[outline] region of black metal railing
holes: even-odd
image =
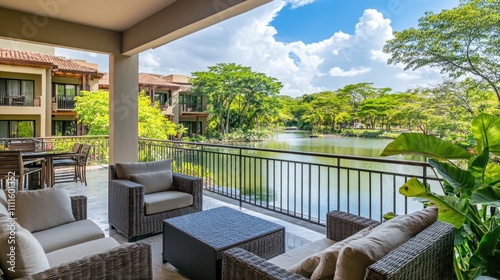
[[[209,191],[249,204],[268,209],[313,223],[325,224],[326,212],[333,210],[341,210],[381,221],[384,214],[390,212],[404,214],[421,208],[422,204],[399,194],[398,190],[408,179],[415,177],[428,184],[434,192],[441,192],[439,180],[431,171],[430,166],[425,162],[326,154],[265,149],[224,145],[162,141],[151,139],[140,139],[139,148],[139,156],[142,161],[158,160],[171,158],[174,162],[174,171],[203,178],[204,188]]]
[[[74,109],[75,107],[75,102],[73,97],[57,97],[57,108],[60,109]]]
[[[185,174],[202,178],[205,190],[233,199],[239,202],[257,206],[313,223],[324,225],[327,211],[340,210],[382,221],[383,214],[390,212],[404,214],[422,208],[422,204],[399,194],[398,190],[408,179],[416,177],[429,186],[433,192],[442,193],[440,179],[435,176],[427,162],[390,159],[268,149],[213,144],[181,142],[140,138],[138,152],[140,161],[153,161],[172,158],[174,171]],[[39,149],[54,150],[70,150],[74,142],[92,144],[92,149],[88,159],[89,164],[108,164],[108,136],[75,136],[73,137],[54,137],[36,138]],[[0,150],[8,148],[8,143],[13,139],[0,139]]]
[[[9,149],[10,143],[14,141],[18,142],[20,141],[24,142],[28,141],[32,141],[36,143],[36,150],[53,150],[66,151],[71,150],[74,143],[90,144],[91,148],[87,162],[88,165],[107,164],[109,161],[109,143],[108,136],[53,136],[55,137],[31,138],[0,138],[0,150],[4,150]]]
[[[8,94],[4,93],[0,93],[0,106],[21,106],[32,107],[36,104],[34,104],[34,99],[33,95],[20,95],[12,96]],[[36,106],[40,106],[39,104]]]
[[[196,103],[183,103],[179,104],[181,112],[181,113],[188,112],[204,112],[207,110],[207,106],[202,104]]]

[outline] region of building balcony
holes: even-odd
[[[40,105],[40,98],[27,95],[20,96],[20,95],[13,96],[3,93],[5,94],[0,94],[0,106],[11,106],[32,107],[39,107]]]
[[[184,104],[179,104],[180,108],[181,114],[188,113],[203,113],[207,110],[207,106],[202,104],[192,103],[188,103]]]
[[[58,97],[57,100],[57,110],[73,110],[75,107],[75,102],[73,98],[74,97]]]

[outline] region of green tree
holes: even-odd
[[[387,63],[392,64],[403,63],[406,69],[411,69],[415,70],[425,66],[436,67],[440,68],[442,73],[446,73],[454,79],[466,75],[473,75],[485,81],[492,88],[500,102],[500,46],[500,0],[462,0],[459,6],[436,14],[428,11],[419,21],[418,28],[411,28],[394,33],[394,38],[388,41],[382,51],[392,54]]]
[[[100,90],[96,92],[81,91],[79,96],[75,97],[76,104],[75,111],[78,117],[78,121],[87,126],[89,135],[109,135],[109,92]],[[168,139],[168,137],[176,135],[175,124],[168,120],[161,111],[157,102],[152,106],[150,97],[141,91],[138,98],[138,105],[139,109],[138,116],[138,125],[139,137],[159,139]]]
[[[81,91],[79,95],[75,97],[76,104],[75,105],[75,111],[78,117],[78,121],[87,127],[88,130],[87,135],[109,135],[109,92],[101,90],[97,91],[98,92]]]
[[[248,130],[256,128],[261,121],[267,122],[270,119],[265,117],[277,113],[277,109],[279,104],[275,99],[282,87],[281,83],[274,78],[269,77],[262,73],[252,71],[250,67],[246,67],[232,63],[219,63],[214,66],[208,67],[209,71],[198,72],[194,72],[192,80],[194,94],[206,94],[211,115],[211,121],[217,122],[217,128],[219,133],[226,135],[230,132],[230,129],[239,129]]]

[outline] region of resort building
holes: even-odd
[[[63,136],[68,135],[81,135],[85,133],[84,128],[77,124],[74,109],[74,97],[79,94],[80,90],[98,90],[98,80],[103,76],[98,71],[97,64],[93,64],[83,61],[67,59],[53,55],[53,48],[42,47],[39,49],[50,54],[23,50],[22,46],[15,49],[0,48],[0,138],[25,137],[43,137],[55,135]]]
[[[207,109],[206,96],[202,95],[193,95],[191,90],[192,86],[189,80],[189,76],[174,74],[166,76],[155,74],[139,73],[138,79],[139,81],[139,91],[143,91],[149,94],[151,98],[151,102],[158,102],[163,113],[167,117],[176,124],[181,124],[187,129],[186,134],[191,136],[194,135],[202,135],[206,133],[207,129],[207,120],[209,115]],[[109,75],[105,73],[99,82],[99,89],[109,90]]]

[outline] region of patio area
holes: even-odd
[[[227,206],[251,215],[285,226],[285,249],[290,250],[301,246],[324,237],[325,233],[325,227],[314,225],[250,205],[240,208],[236,201],[205,191],[204,190],[203,205],[204,210],[223,206]],[[108,169],[106,165],[92,166],[87,168],[87,173],[88,187],[81,182],[75,183],[58,183],[53,187],[64,189],[68,191],[70,195],[83,195],[87,196],[88,217],[98,224],[104,231],[106,235],[114,238],[120,243],[127,243],[127,238],[115,230],[110,228],[108,222]],[[153,274],[153,279],[189,279],[180,274],[171,264],[162,264],[162,234],[142,239],[152,244],[152,252]]]

